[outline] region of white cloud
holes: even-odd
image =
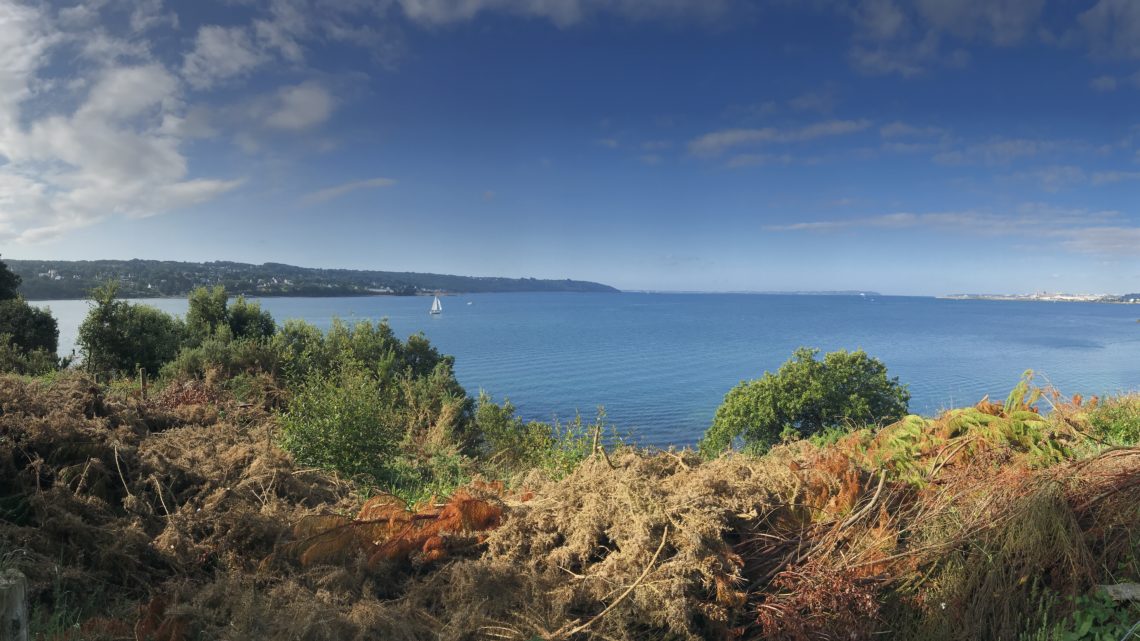
[[[792,110],[797,111],[804,112],[808,111],[823,114],[828,114],[834,110],[837,102],[837,97],[835,89],[830,86],[821,89],[807,92],[795,97],[788,101],[788,105]]]
[[[1062,249],[1078,253],[1140,255],[1140,225],[1132,224],[1118,211],[1060,208],[1038,203],[1025,203],[1009,211],[1000,213],[977,210],[952,211],[927,213],[899,212],[878,215],[791,223],[767,226],[766,230],[776,232],[802,232],[825,233],[859,229],[896,230],[911,229],[941,234],[954,233],[969,237],[979,236],[1021,238],[1030,237],[1058,243]]]
[[[545,19],[560,27],[572,26],[595,14],[607,13],[633,20],[676,19],[692,18],[710,20],[724,15],[736,3],[732,0],[397,0],[405,13],[414,22],[437,25],[471,20],[480,13],[496,11],[525,17]]]
[[[1078,23],[1093,53],[1100,56],[1115,58],[1140,58],[1140,3],[1133,0],[1099,0],[1096,4],[1078,17]]]
[[[783,143],[802,142],[824,137],[850,134],[865,130],[872,124],[869,120],[830,120],[799,128],[787,129],[768,128],[754,129],[730,129],[713,132],[700,136],[689,143],[689,151],[694,154],[707,156],[718,155],[733,147],[771,143]]]
[[[1140,171],[1108,171],[1092,173],[1091,182],[1095,185],[1109,184],[1123,181],[1140,180]]]
[[[946,130],[939,127],[931,126],[919,126],[913,125],[899,121],[896,121],[880,127],[880,135],[884,138],[917,138],[941,136],[947,134]]]
[[[1063,246],[1072,251],[1091,254],[1126,255],[1136,256],[1140,255],[1140,227],[1090,227],[1089,228],[1066,230],[1053,235],[1060,237]]]
[[[1118,82],[1116,78],[1110,75],[1103,75],[1095,78],[1090,81],[1090,87],[1098,91],[1107,92],[1114,91],[1117,87]]]
[[[1054,165],[1030,170],[1016,172],[1009,177],[1018,180],[1030,180],[1038,183],[1043,190],[1050,193],[1054,193],[1063,189],[1085,183],[1089,178],[1080,167],[1069,165]]]
[[[76,41],[71,35],[54,28],[47,16],[34,8],[6,3],[0,5],[0,155],[7,161],[0,165],[0,231],[6,240],[36,241],[113,216],[144,217],[202,202],[236,187],[241,181],[193,178],[180,148],[182,138],[172,124],[184,116],[185,108],[176,76],[156,62],[122,64],[116,52],[105,57],[86,83],[67,83],[68,99],[49,110],[26,110],[25,102],[43,87],[52,87],[54,79],[42,77],[53,46]],[[112,40],[108,51],[122,50]],[[72,19],[82,22],[83,16],[73,14]]]
[[[739,168],[753,166],[786,165],[790,164],[793,160],[792,156],[788,154],[739,154],[731,157],[726,163],[727,168]]]
[[[302,130],[310,128],[327,120],[334,108],[336,102],[325,88],[314,82],[307,82],[299,85],[284,87],[278,91],[273,109],[266,119],[266,124],[273,128],[289,130]]]
[[[200,89],[209,88],[221,81],[242,76],[267,61],[267,57],[256,48],[247,31],[241,27],[225,27],[210,25],[199,29],[193,50],[184,56],[182,68],[183,76],[191,86]]]
[[[1088,145],[1075,141],[1016,138],[995,138],[985,141],[966,144],[959,148],[941,152],[932,157],[936,163],[946,165],[968,165],[972,164],[991,165],[1000,165],[1007,164],[1017,159],[1055,155],[1061,152],[1074,153],[1088,151]]]
[[[1017,44],[1034,32],[1041,19],[1046,0],[956,0],[950,3],[943,0],[917,0],[916,5],[919,14],[928,26],[966,40],[979,40],[1001,46]]]
[[[905,2],[890,0],[858,0],[853,7],[844,11],[852,20],[855,30],[849,57],[851,63],[858,71],[873,75],[896,74],[905,77],[917,76],[933,66],[961,67],[971,59],[966,49],[948,44],[952,37],[963,43],[979,41],[998,46],[1009,46],[1021,43],[1039,28],[1045,0],[916,0]]]
[[[363,189],[370,189],[393,186],[396,180],[381,177],[351,182],[315,191],[303,197],[302,202],[307,205],[315,204],[329,201],[340,197],[351,192]],[[494,197],[494,192],[484,192],[484,198],[488,200]]]

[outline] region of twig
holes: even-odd
[[[561,629],[554,632],[548,639],[565,639],[584,631],[612,610],[633,592],[649,574],[653,568],[666,543],[669,530],[668,525],[664,529],[661,541],[656,551],[640,576],[627,589],[602,611],[586,622],[568,630]]]
[[[153,482],[156,488],[160,502],[165,512],[168,517],[170,516],[170,512],[164,500],[163,495],[163,486],[161,485],[156,477],[152,475],[150,478]]]
[[[73,494],[74,496],[78,496],[82,488],[85,483],[87,478],[87,474],[91,465],[93,459],[89,457],[79,480]]]
[[[883,470],[880,475],[879,482],[875,493],[868,504],[858,512],[850,517],[840,525],[839,529],[843,529],[856,522],[871,510],[877,501],[884,486],[886,477],[886,470]]]
[[[595,426],[593,437],[592,450],[592,455],[596,455],[600,449],[603,458],[611,469],[615,469],[615,468],[606,451],[604,445],[599,445],[599,441],[601,429],[601,425],[599,424]]]
[[[943,459],[941,459],[941,452],[939,455],[939,459],[927,477],[928,482],[933,479],[941,469],[944,466],[962,449],[975,438],[971,436],[965,439],[954,447],[950,453]]]
[[[681,457],[673,453],[668,451],[662,450],[662,454],[663,453],[669,456],[677,461],[681,468],[688,472],[691,469],[684,461]]]
[[[113,448],[116,467],[121,481],[129,497],[134,497],[128,485],[122,472],[119,460],[118,445],[116,442]]]

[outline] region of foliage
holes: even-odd
[[[260,303],[247,301],[243,296],[239,296],[227,306],[227,320],[232,336],[239,339],[247,338],[260,339],[268,338],[275,334],[277,326],[271,314],[266,310],[261,309]]]
[[[542,280],[530,278],[489,278],[434,274],[361,270],[314,269],[275,263],[257,265],[224,261],[201,263],[130,259],[126,260],[67,261],[21,260],[9,261],[12,271],[22,277],[21,290],[28,299],[81,299],[92,289],[110,280],[117,282],[126,298],[185,296],[197,287],[220,284],[229,293],[253,296],[368,296],[380,294],[409,295],[428,292],[588,291],[597,292],[614,292],[613,288],[593,282],[565,280]],[[3,276],[0,272],[0,294],[4,293]]]
[[[861,351],[849,352],[842,350],[826,354],[821,362],[815,358],[820,350],[801,348],[774,374],[767,372],[759,379],[740,383],[727,394],[700,444],[701,452],[707,456],[716,455],[740,439],[748,450],[761,451],[779,442],[786,431],[804,438],[832,428],[850,428],[869,423],[894,421],[905,415],[910,396],[905,386],[899,383],[897,378],[888,378],[885,365]]]
[[[587,424],[579,414],[571,421],[565,423],[556,421],[552,424],[538,421],[525,421],[515,415],[515,409],[508,399],[501,405],[494,403],[489,395],[481,392],[474,415],[475,429],[480,439],[479,458],[485,470],[495,475],[506,477],[512,474],[537,468],[556,477],[567,474],[592,453],[595,446],[595,440],[606,436],[610,447],[620,446],[623,442],[614,434],[606,434],[604,411],[600,409],[595,421]]]
[[[60,368],[61,363],[55,352],[41,349],[26,351],[18,347],[8,334],[0,334],[0,372],[36,376],[48,374]]]
[[[351,477],[361,477],[373,483],[382,483],[390,477],[390,467],[399,450],[403,432],[391,409],[396,403],[398,390],[372,376],[363,368],[346,365],[332,374],[314,373],[295,391],[282,417],[281,445],[302,464],[335,470]]]
[[[177,355],[185,335],[185,325],[181,320],[153,307],[131,303],[117,299],[117,287],[112,283],[92,291],[92,308],[80,326],[77,342],[81,350],[84,368],[95,374],[106,376],[132,376],[140,368],[149,375],[157,375],[161,367]]]
[[[1101,401],[1087,414],[1091,424],[1098,436],[1115,445],[1140,445],[1140,395],[1130,395]]]
[[[187,338],[192,341],[199,342],[213,336],[223,327],[228,327],[227,318],[227,304],[228,298],[224,286],[217,286],[213,288],[199,287],[190,292],[188,299],[188,308],[185,319]]]
[[[182,378],[204,378],[209,371],[214,371],[228,379],[244,374],[262,373],[275,374],[279,371],[280,356],[269,340],[255,338],[231,339],[227,336],[212,336],[195,346],[182,348],[174,359],[163,366],[161,372],[164,378],[175,380]]]
[[[5,262],[0,261],[0,301],[4,301],[14,299],[19,296],[19,287],[21,283],[21,277],[13,271],[9,267]]]
[[[271,337],[276,331],[276,324],[268,311],[262,310],[259,303],[246,301],[241,295],[230,304],[225,286],[218,285],[212,288],[200,287],[196,288],[189,294],[186,318],[187,337],[192,347],[212,338],[259,339]]]
[[[58,326],[56,320],[49,311],[32,306],[21,298],[15,298],[0,301],[0,333],[9,335],[14,345],[25,351],[41,350],[54,353],[58,346]]]
[[[1103,592],[1099,591],[1090,595],[1079,595],[1070,599],[1071,614],[1059,621],[1053,623],[1048,616],[1050,609],[1057,609],[1058,600],[1055,594],[1050,594],[1041,613],[1042,623],[1040,628],[1022,634],[1019,641],[1123,641],[1136,622],[1140,621],[1140,606],[1116,602]]]
[[[0,372],[12,372],[22,374],[43,374],[59,368],[61,363],[55,356],[58,346],[58,324],[50,312],[30,305],[19,295],[18,290],[21,280],[19,276],[12,272],[4,262],[0,261]]]

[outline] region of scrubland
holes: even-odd
[[[1068,399],[1021,384],[1004,403],[983,402],[930,418],[908,416],[890,425],[835,431],[776,445],[763,453],[700,456],[695,451],[640,448],[598,436],[601,426],[563,425],[553,433],[520,421],[499,405],[417,404],[415,380],[404,379],[400,424],[417,426],[376,474],[347,474],[283,448],[314,415],[356,416],[353,404],[296,405],[302,393],[282,387],[269,375],[198,369],[183,358],[182,372],[157,385],[131,380],[102,384],[75,370],[40,377],[0,376],[0,546],[3,564],[28,575],[36,638],[53,640],[444,639],[1036,639],[1119,638],[1140,616],[1140,605],[1109,600],[1096,586],[1140,581],[1140,398]],[[417,455],[455,473],[426,476],[414,466]],[[482,428],[477,445],[460,429],[457,411]]]

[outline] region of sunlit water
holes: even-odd
[[[912,411],[927,413],[978,401],[984,394],[1003,398],[1026,368],[1066,393],[1103,394],[1140,389],[1140,306],[1073,303],[962,301],[901,297],[657,294],[486,294],[443,297],[444,313],[429,316],[430,297],[271,298],[260,301],[279,321],[295,317],[326,328],[334,316],[349,320],[387,318],[399,336],[422,331],[442,352],[455,355],[457,377],[470,393],[484,388],[498,400],[509,397],[526,419],[572,418],[577,411],[591,419],[598,406],[604,406],[610,422],[647,444],[693,444],[707,426],[724,395],[734,384],[777,368],[797,346],[816,346],[825,350],[862,348],[886,363],[891,374],[910,386]],[[84,301],[45,302],[59,320],[61,353],[69,353],[89,305]],[[174,313],[185,313],[186,300],[166,299],[144,302]]]

